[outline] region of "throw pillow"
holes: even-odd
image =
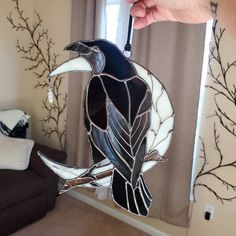
[[[0,169],[22,170],[24,170],[28,168],[29,161],[31,152],[34,145],[34,141],[26,139],[10,138],[6,136],[0,136]]]

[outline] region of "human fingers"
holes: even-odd
[[[144,2],[141,1],[137,3],[132,6],[130,10],[130,14],[134,17],[144,17],[146,14],[148,8],[147,7],[144,3]]]
[[[126,0],[128,3],[133,4],[137,4],[141,2],[145,4],[147,7],[151,7],[156,5],[158,1],[156,0]]]
[[[151,7],[153,8],[149,8],[145,15],[142,17],[136,17],[134,21],[134,28],[136,29],[140,29],[145,27],[155,22],[165,21],[168,19],[165,16],[160,13],[156,7]]]
[[[130,14],[134,17],[144,17],[147,13],[148,12],[153,8],[153,9],[157,8],[157,5],[152,1],[145,0],[141,0],[139,1],[132,6],[130,10]],[[134,1],[136,0],[132,0]],[[152,11],[151,12],[152,14]]]
[[[134,3],[140,1],[138,0],[127,0],[128,3]]]

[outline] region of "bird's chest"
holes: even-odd
[[[101,74],[92,77],[90,81],[86,90],[86,94],[85,105],[87,114],[91,121],[99,127],[105,128],[107,124],[107,120],[108,116],[107,107],[108,102],[113,104],[131,127],[142,106],[145,102],[146,108],[150,107],[150,99],[146,98],[149,90],[147,85],[141,80],[137,76],[129,79],[120,80],[110,75],[105,74]]]

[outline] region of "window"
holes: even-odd
[[[114,43],[116,43],[117,33],[118,24],[119,10],[120,7],[119,0],[107,0],[106,7],[106,20],[107,24],[106,33],[106,39]]]

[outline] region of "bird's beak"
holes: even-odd
[[[80,56],[65,62],[60,65],[54,70],[49,74],[49,77],[53,77],[63,73],[76,71],[91,72],[92,70],[92,68],[88,61],[84,58]]]
[[[92,72],[95,74],[99,73],[103,70],[105,63],[105,58],[103,53],[96,47],[89,47],[81,42],[76,42],[67,46],[64,50],[70,51],[74,51],[78,52],[79,56],[63,63],[50,73],[49,76],[50,77],[56,76],[63,73],[77,71],[88,72]]]

